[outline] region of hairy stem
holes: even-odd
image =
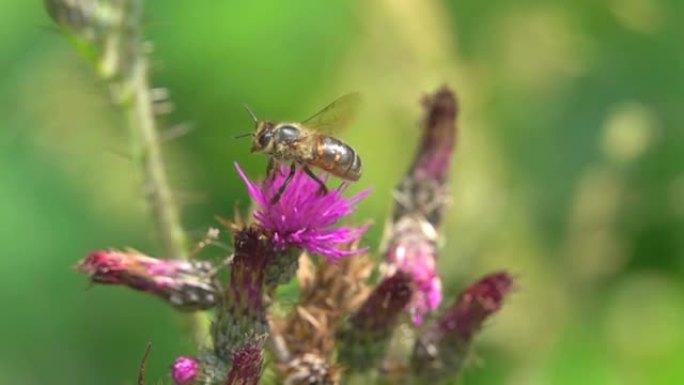
[[[188,259],[188,254],[186,237],[180,222],[178,211],[173,198],[165,171],[158,133],[151,104],[151,98],[147,70],[147,60],[143,57],[138,57],[130,80],[132,99],[130,105],[126,107],[131,131],[136,143],[135,158],[141,169],[142,173],[144,194],[152,215],[156,229],[165,251],[173,258]]]
[[[125,97],[123,107],[127,113],[133,146],[133,155],[135,163],[141,170],[144,195],[164,251],[172,258],[189,259],[186,235],[180,221],[179,211],[174,200],[165,170],[160,138],[152,104],[151,85],[149,77],[149,65],[141,30],[142,11],[143,1],[133,0],[129,2],[128,18],[124,23],[122,31],[128,44],[123,44],[121,56],[126,59],[123,86]],[[187,316],[188,326],[197,344],[203,344],[207,334],[208,324],[205,317],[200,313],[194,313]]]

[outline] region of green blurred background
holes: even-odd
[[[241,105],[248,102],[261,118],[303,119],[346,91],[361,91],[366,102],[356,125],[342,135],[364,158],[365,175],[355,188],[373,187],[373,194],[361,204],[356,219],[372,218],[376,223],[366,242],[377,247],[393,187],[409,163],[418,136],[419,97],[446,82],[458,92],[461,107],[459,143],[452,174],[453,198],[445,224],[445,242],[439,259],[448,299],[468,281],[494,269],[507,268],[519,277],[519,289],[477,341],[476,356],[462,384],[677,384],[684,378],[684,54],[684,3],[678,0],[482,1],[478,0],[282,1],[149,1],[146,31],[153,44],[154,85],[169,88],[176,109],[163,119],[167,128],[186,122],[194,128],[188,135],[165,143],[168,170],[178,199],[183,202],[183,222],[193,240],[198,240],[218,215],[230,216],[237,201],[245,208],[247,196],[231,165],[238,159],[252,176],[263,172],[266,159],[248,153],[248,141],[231,138],[253,128]],[[155,255],[159,249],[141,197],[137,173],[129,159],[125,118],[110,104],[105,86],[53,26],[39,1],[2,1],[0,5],[0,300],[0,384],[133,384],[145,343],[154,343],[148,369],[149,381],[167,380],[167,365],[178,355],[192,352],[192,344],[178,316],[159,300],[120,288],[87,287],[87,280],[69,268],[92,249],[131,246]]]

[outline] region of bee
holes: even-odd
[[[239,136],[252,136],[251,152],[262,153],[270,156],[267,175],[273,176],[276,168],[276,164],[290,164],[290,170],[284,182],[279,188],[276,194],[272,199],[272,203],[277,202],[285,189],[295,175],[296,168],[300,167],[311,178],[318,183],[322,192],[326,194],[328,190],[325,184],[310,168],[314,167],[347,181],[357,181],[361,176],[361,159],[355,150],[347,144],[330,135],[340,129],[346,127],[350,122],[359,103],[358,94],[354,93],[342,96],[309,118],[301,122],[284,122],[260,121],[247,105],[245,107],[255,123],[255,132]]]

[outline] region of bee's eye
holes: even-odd
[[[265,130],[258,138],[258,142],[260,146],[265,147],[271,142],[273,135],[272,131],[270,130]]]

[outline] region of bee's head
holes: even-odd
[[[267,153],[271,152],[274,146],[274,141],[275,125],[271,122],[266,121],[256,122],[256,129],[253,135],[252,143],[251,152],[260,152]]]
[[[255,131],[248,133],[236,136],[236,138],[240,138],[250,136],[252,137],[252,143],[251,152],[262,152],[269,153],[273,147],[272,140],[273,142],[274,125],[272,122],[260,121],[259,120],[251,109],[246,105],[243,106],[247,110],[255,125]]]

